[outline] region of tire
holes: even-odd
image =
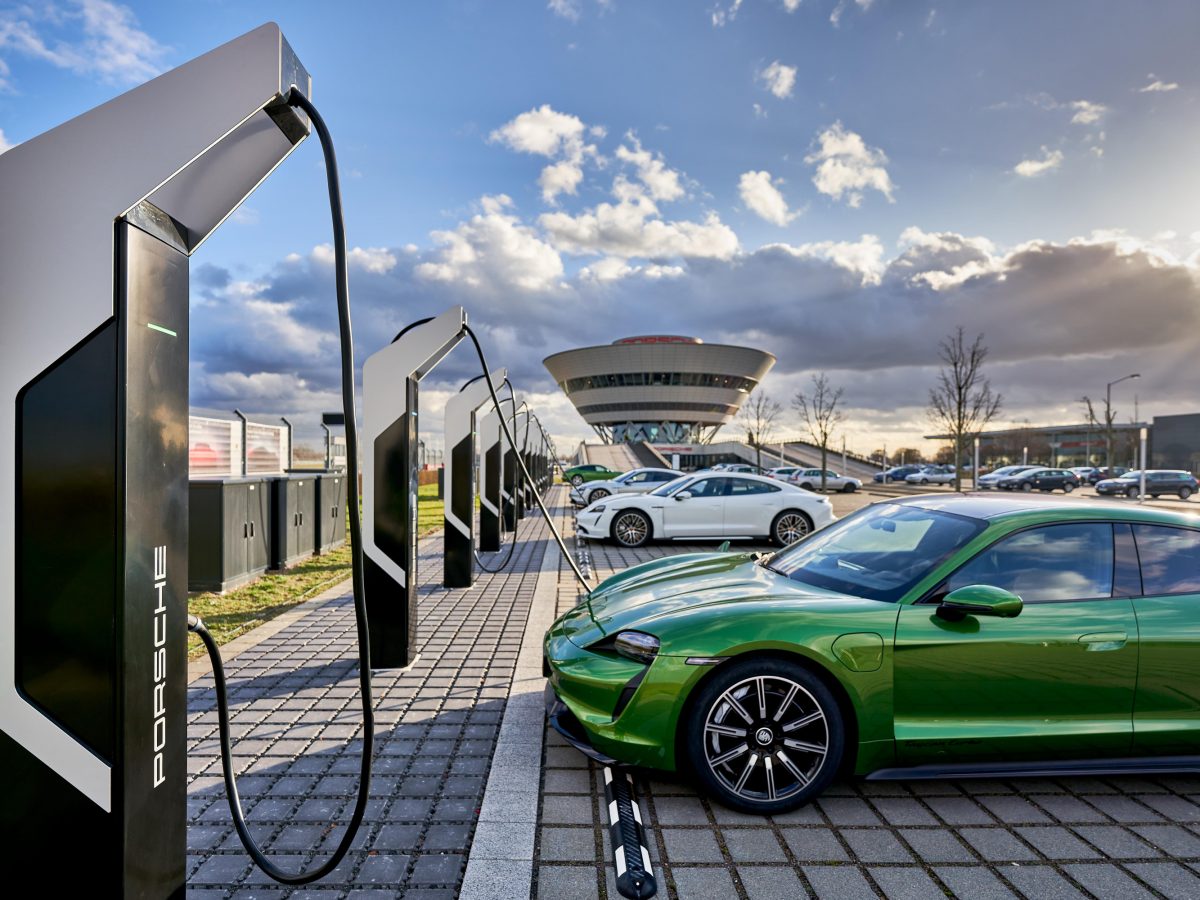
[[[775,546],[784,547],[812,533],[814,526],[812,519],[805,513],[799,510],[789,509],[778,514],[772,523],[770,537]]]
[[[852,493],[856,491],[856,486],[852,483],[848,483],[842,487],[842,493]]]
[[[582,475],[577,474],[571,477],[571,484],[576,487],[580,486],[584,483],[584,479]]]
[[[797,809],[819,796],[834,778],[844,756],[845,726],[840,708],[827,686],[810,671],[788,660],[766,657],[751,657],[723,664],[695,693],[684,719],[684,749],[701,788],[724,806],[744,813],[768,815]]]
[[[1193,493],[1193,489],[1189,487],[1183,487],[1178,490],[1178,495],[1181,500],[1188,500]]]
[[[1069,494],[1075,489],[1075,485],[1069,482],[1065,482],[1063,488],[1064,493]]]
[[[598,488],[587,495],[588,505],[606,497],[610,496],[611,492],[603,488]]]
[[[651,522],[645,514],[635,509],[623,510],[615,516],[611,528],[612,537],[621,547],[636,548],[645,545],[651,537]]]
[[[801,489],[813,492],[814,488],[813,484],[809,482],[805,482],[798,485]]]
[[[1126,497],[1132,499],[1138,499],[1140,491],[1138,487],[1131,487],[1126,490]]]
[[[919,481],[921,485],[928,485],[929,481],[928,482],[928,478],[923,478]]]
[[[1023,482],[1020,487],[1022,491],[1027,493],[1032,491],[1033,487],[1032,483],[1028,482]]]

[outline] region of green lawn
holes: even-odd
[[[271,572],[249,584],[225,594],[201,593],[191,595],[188,602],[189,612],[201,617],[218,644],[224,644],[338,583],[350,577],[350,553],[348,544],[330,553],[310,558],[283,572]],[[436,499],[436,483],[419,487],[418,522],[418,536],[425,536],[443,527],[443,501]],[[189,635],[189,660],[203,655],[203,647],[197,637]]]

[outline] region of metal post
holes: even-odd
[[[1022,464],[1027,466],[1028,462],[1028,447],[1024,445],[1023,450]]]
[[[842,459],[843,465],[841,475],[846,476],[848,468],[847,457],[847,452],[845,436],[843,436]]]
[[[287,430],[288,444],[288,461],[287,470],[290,471],[294,466],[294,458],[293,427],[289,420],[285,417],[281,417],[281,421],[285,424]]]
[[[980,458],[980,439],[978,435],[974,437],[974,454],[972,476],[972,487],[973,489],[978,485]]]
[[[1139,504],[1144,503],[1146,488],[1146,465],[1147,445],[1148,429],[1143,426],[1140,430],[1140,479]]]

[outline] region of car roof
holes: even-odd
[[[953,496],[929,495],[883,501],[903,505],[909,505],[992,521],[1032,514],[1042,514],[1049,518],[1062,514],[1064,518],[1101,518],[1113,521],[1171,523],[1200,527],[1200,517],[1153,507],[1125,505],[1085,498],[1060,498],[1029,496],[1022,494],[1011,496],[997,496],[982,493]]]
[[[716,471],[708,470],[692,473],[692,475],[698,477],[721,477],[743,479],[755,481],[774,486],[791,486],[786,482],[781,482],[763,475],[759,475],[748,472],[734,472],[727,470],[722,470]]]

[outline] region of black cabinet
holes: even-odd
[[[246,583],[265,571],[270,563],[271,535],[270,484],[265,478],[196,480],[189,483],[188,591],[227,591]]]
[[[313,554],[316,546],[317,518],[317,500],[316,475],[293,475],[272,479],[271,486],[273,517],[271,567],[275,569],[285,568]]]
[[[347,492],[348,478],[344,472],[328,472],[316,475],[316,513],[314,520],[316,525],[315,544],[317,553],[327,552],[344,544],[346,537],[347,509]]]

